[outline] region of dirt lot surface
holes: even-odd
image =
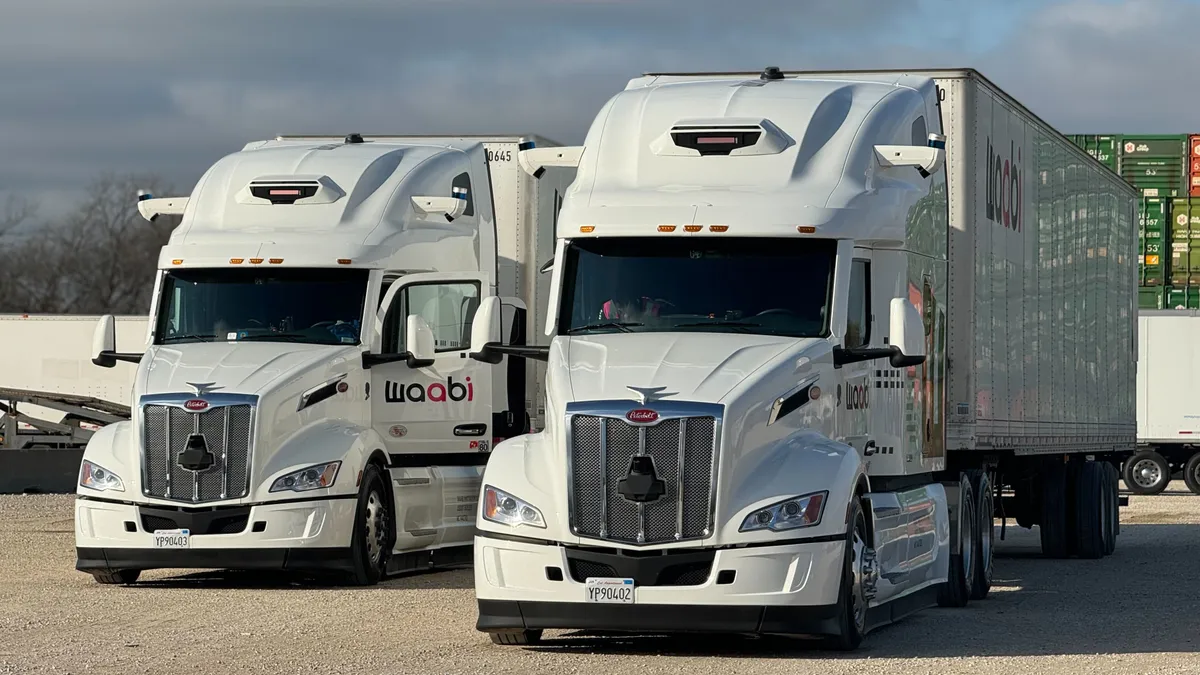
[[[1011,526],[998,549],[997,584],[990,599],[957,610],[931,609],[869,635],[861,650],[847,656],[822,652],[804,641],[730,638],[599,637],[549,632],[545,644],[529,649],[496,647],[473,627],[476,616],[470,571],[463,569],[398,578],[369,589],[314,588],[274,575],[146,573],[136,587],[100,586],[74,569],[72,497],[0,495],[0,673],[71,673],[204,675],[222,673],[601,673],[605,675],[784,673],[988,674],[993,673],[1075,674],[1200,673],[1200,500],[1177,482],[1161,497],[1130,497],[1115,555],[1099,561],[1038,559],[1037,534]]]

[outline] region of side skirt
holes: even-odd
[[[388,561],[387,570],[387,575],[406,573],[443,567],[473,563],[473,542],[462,545],[446,547],[437,549],[399,553],[393,553]]]
[[[867,612],[866,623],[866,632],[868,633],[878,628],[888,625],[925,609],[937,606],[938,590],[941,584],[933,583],[919,590],[889,601],[885,604],[871,607]]]

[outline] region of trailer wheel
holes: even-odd
[[[1154,450],[1144,450],[1136,453],[1127,459],[1124,465],[1123,477],[1127,488],[1133,493],[1141,495],[1157,495],[1165,490],[1171,479],[1171,470],[1169,464],[1163,456]]]
[[[490,632],[489,635],[493,643],[497,645],[510,646],[521,646],[537,644],[541,639],[543,633],[543,629],[525,629],[521,630]]]
[[[863,640],[866,628],[866,614],[868,607],[864,584],[865,577],[872,572],[864,569],[865,553],[868,546],[866,520],[860,500],[856,495],[850,506],[849,521],[852,527],[848,528],[843,562],[843,575],[838,598],[838,615],[839,635],[827,636],[826,643],[830,648],[841,651],[851,651],[857,648]]]
[[[1105,503],[1104,517],[1106,542],[1105,555],[1111,555],[1115,550],[1119,523],[1118,478],[1115,468],[1111,463],[1105,461],[1100,464],[1103,471]]]
[[[1185,484],[1192,493],[1200,495],[1200,451],[1191,456],[1185,464],[1183,475]]]
[[[961,607],[966,606],[973,594],[976,574],[975,567],[977,560],[976,553],[979,547],[979,521],[975,513],[975,500],[971,482],[966,474],[960,474],[959,487],[959,507],[962,511],[959,521],[965,526],[959,529],[960,553],[950,555],[948,580],[938,592],[938,604],[943,607]]]
[[[1068,485],[1066,466],[1056,463],[1049,463],[1041,476],[1042,493],[1039,531],[1043,556],[1054,558],[1066,558],[1069,552],[1068,541],[1067,500],[1066,490]]]
[[[974,582],[972,587],[971,600],[983,600],[988,596],[992,582],[993,571],[994,519],[994,505],[993,484],[990,476],[985,470],[975,470],[968,472],[978,505],[977,509],[978,531]]]
[[[1106,534],[1109,528],[1105,523],[1110,521],[1107,494],[1107,483],[1104,470],[1099,462],[1092,461],[1081,464],[1078,468],[1075,495],[1076,549],[1080,558],[1097,559],[1104,556],[1108,545]]]
[[[101,584],[111,584],[130,585],[135,583],[140,576],[141,570],[135,569],[122,569],[120,570],[92,571],[91,573],[95,581]]]
[[[366,586],[376,584],[384,577],[391,548],[393,523],[386,491],[388,484],[384,479],[380,468],[374,463],[366,465],[360,487],[351,543],[353,570],[348,579],[352,585]]]

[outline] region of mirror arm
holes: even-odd
[[[890,365],[896,368],[902,368],[916,366],[925,362],[925,355],[909,356],[904,354],[896,344],[880,348],[851,348],[835,347],[833,351],[834,367],[839,367],[843,365],[884,358],[889,358]]]
[[[114,367],[117,361],[122,361],[135,364],[140,362],[144,354],[142,353],[122,353],[110,351],[103,351],[98,356],[92,358],[93,364],[101,367],[110,368]]]
[[[488,364],[498,364],[504,355],[537,360],[545,362],[549,357],[549,346],[543,346],[503,345],[498,343],[488,343],[478,352],[474,352],[467,354],[471,358]]]
[[[367,352],[362,352],[362,368],[369,369],[374,366],[403,361],[411,368],[421,368],[430,366],[434,364],[434,359],[417,359],[408,351],[400,353],[392,354],[378,354]]]

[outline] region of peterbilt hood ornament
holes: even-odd
[[[644,405],[667,396],[673,395],[671,393],[662,393],[666,386],[648,387],[627,386],[627,388],[634,392],[639,402]]]

